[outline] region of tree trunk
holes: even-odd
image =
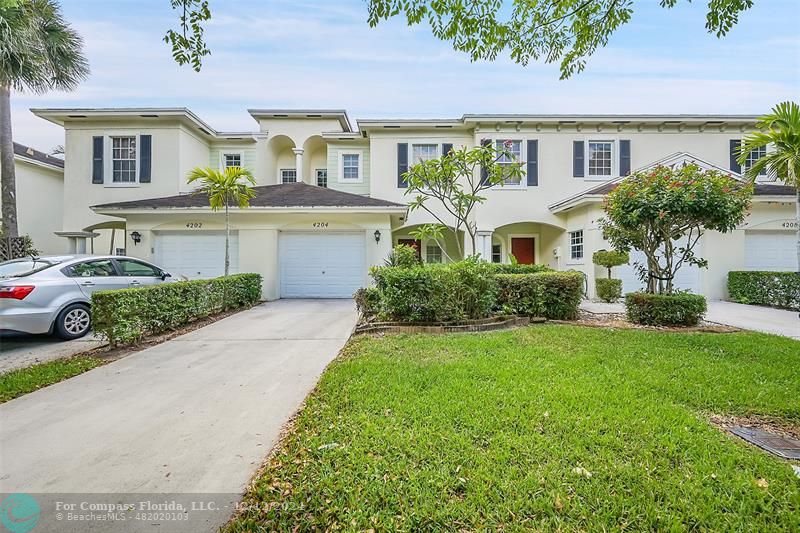
[[[800,274],[800,184],[796,184],[796,195],[797,199],[796,204],[796,210],[797,232],[797,265],[796,271]]]
[[[18,237],[18,232],[14,158],[10,103],[10,87],[0,85],[0,178],[1,182],[0,203],[2,207],[2,231],[6,237]]]
[[[230,263],[229,252],[229,239],[230,235],[229,218],[229,207],[226,201],[225,210],[225,225],[226,229],[225,242],[225,254],[224,271],[224,275],[226,278],[229,274],[229,267]]]

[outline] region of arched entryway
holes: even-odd
[[[502,263],[541,264],[558,268],[558,251],[561,244],[560,240],[564,233],[564,229],[549,224],[530,221],[512,223],[500,226],[494,229],[491,236],[491,262]]]

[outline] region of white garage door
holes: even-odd
[[[350,298],[357,289],[364,286],[366,274],[365,259],[365,233],[328,233],[322,234],[300,233],[281,233],[279,243],[281,298]]]
[[[777,231],[747,231],[745,235],[745,264],[747,270],[776,271],[797,271],[797,256],[796,241],[797,237],[795,232]]]
[[[222,276],[224,272],[224,258],[225,236],[224,230],[219,232],[161,232],[156,235],[155,252],[155,263],[170,273],[176,278],[197,279],[204,279]],[[230,273],[238,273],[238,232],[231,232],[230,241]]]
[[[612,276],[621,278],[623,282],[623,294],[643,290],[644,285],[640,280],[638,276],[638,271],[633,265],[638,262],[642,265],[646,266],[647,262],[644,253],[638,250],[632,250],[630,254],[630,260],[629,264],[618,267],[612,270]],[[675,289],[688,290],[696,294],[700,293],[699,267],[684,264],[678,271],[674,280],[673,285]],[[694,249],[696,255],[702,257],[699,244]]]

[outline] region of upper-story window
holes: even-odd
[[[136,136],[121,136],[119,137],[111,137],[112,143],[112,182],[117,183],[136,183],[136,167],[137,161],[136,140]]]
[[[412,144],[411,165],[418,164],[422,162],[438,158],[438,144]]]
[[[361,182],[363,179],[361,152],[340,152],[339,161],[340,169],[340,182]]]
[[[281,169],[280,171],[281,183],[293,183],[297,181],[297,176],[296,169]]]
[[[507,166],[513,163],[521,163],[523,159],[522,148],[523,144],[521,140],[507,140],[495,140],[497,150],[506,150],[511,155],[503,154],[498,159],[497,164],[503,166]],[[504,180],[504,185],[521,185],[522,181],[522,176],[518,176],[514,178],[508,178]]]
[[[583,230],[577,230],[569,233],[570,241],[570,258],[573,260],[579,260],[583,259],[584,255],[584,243]]]
[[[613,141],[588,141],[587,174],[588,177],[608,177],[612,176],[613,170],[613,151],[614,145]]]
[[[766,156],[767,151],[765,146],[761,146],[763,147],[756,148],[750,151],[744,165],[742,169],[745,173],[759,158]],[[763,176],[767,175],[766,168],[759,173],[759,176]]]
[[[224,153],[223,156],[223,169],[234,167],[242,167],[242,153]]]

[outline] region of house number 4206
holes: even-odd
[[[312,227],[317,228],[327,228],[329,224],[328,222],[314,222],[312,225]]]

